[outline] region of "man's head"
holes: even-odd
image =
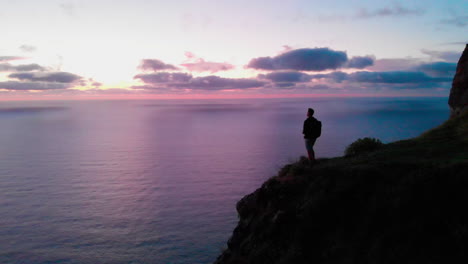
[[[314,114],[314,110],[312,108],[308,108],[307,115],[308,117],[312,117]]]

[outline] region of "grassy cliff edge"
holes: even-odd
[[[228,247],[218,258],[215,263],[219,264],[236,263],[409,263],[439,263],[468,262],[468,214],[466,208],[468,201],[468,114],[450,120],[416,138],[387,144],[380,150],[359,156],[324,159],[314,166],[309,166],[307,160],[302,159],[281,169],[277,176],[270,179],[253,193],[246,196],[237,203],[239,222],[228,242]]]

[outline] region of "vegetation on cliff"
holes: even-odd
[[[225,250],[215,263],[269,263],[459,263],[468,261],[468,214],[466,208],[468,201],[468,113],[448,121],[416,138],[387,144],[372,152],[352,156],[320,160],[318,164],[311,167],[305,158],[282,168],[278,174],[266,182],[253,193],[244,197],[237,205],[239,222]]]

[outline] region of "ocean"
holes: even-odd
[[[417,136],[447,119],[449,112],[446,98],[299,98],[289,99],[173,100],[0,102],[0,263],[44,264],[49,263],[146,263],[177,264],[212,263],[224,248],[237,222],[236,202],[257,188],[286,164],[306,155],[302,134],[302,125],[309,107],[315,108],[315,117],[322,122],[322,135],[317,141],[315,149],[318,158],[341,156],[347,145],[361,137],[376,137],[385,143]]]

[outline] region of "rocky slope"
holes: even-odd
[[[457,67],[456,74],[453,81],[449,99],[449,104],[451,111],[451,116],[457,116],[466,111],[468,111],[468,44],[467,44],[463,53],[458,63]]]
[[[381,150],[363,155],[322,160],[312,168],[305,159],[286,166],[274,177],[269,180],[253,193],[246,196],[237,204],[239,222],[228,242],[228,247],[216,260],[215,264],[269,263],[445,263],[468,263],[468,159],[468,113],[461,111],[468,97],[466,72],[468,57],[468,49],[464,50],[454,82],[449,103],[455,112],[452,118],[442,125],[414,139],[387,144]]]

